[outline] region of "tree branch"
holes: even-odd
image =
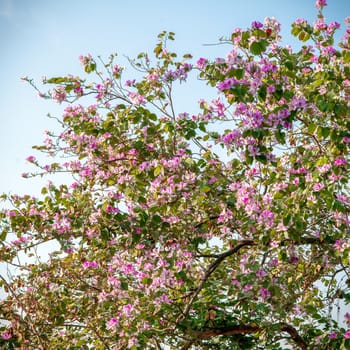
[[[193,293],[191,298],[182,314],[177,318],[177,324],[185,318],[186,318],[191,308],[193,303],[198,295],[202,289],[204,285],[211,275],[214,272],[224,259],[238,252],[242,248],[246,246],[251,246],[257,244],[252,240],[242,240],[234,247],[218,255],[217,256],[216,260],[209,265],[200,283]]]
[[[208,339],[212,337],[219,336],[243,335],[261,332],[266,328],[256,325],[235,325],[230,327],[208,328],[202,331],[192,330],[191,333],[198,339]],[[288,324],[284,323],[279,323],[280,331],[288,333],[293,341],[298,345],[301,350],[307,350],[307,345],[294,327]],[[184,349],[188,349],[188,344],[183,348]],[[188,343],[193,345],[193,340]],[[275,326],[274,324],[270,326]]]
[[[46,346],[40,332],[36,329],[34,325],[34,321],[32,321],[30,312],[28,312],[25,306],[19,297],[15,292],[14,288],[12,288],[11,284],[7,282],[7,281],[1,274],[0,277],[6,287],[10,292],[10,293],[15,300],[16,300],[18,304],[26,314],[26,319],[29,321],[27,321],[22,317],[18,317],[18,321],[22,323],[32,331],[37,339],[40,345],[40,350],[42,350],[46,349]],[[12,317],[16,318],[14,313]]]

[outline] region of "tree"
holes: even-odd
[[[1,283],[8,295],[0,302],[1,349],[287,349],[350,349],[350,331],[342,328],[350,323],[350,315],[345,313],[345,322],[331,318],[332,306],[340,300],[347,306],[350,300],[349,265],[350,243],[349,235],[350,53],[349,26],[338,46],[334,46],[334,34],[340,25],[336,22],[326,23],[322,13],[326,1],[317,0],[318,16],[313,25],[301,18],[292,23],[292,34],[301,41],[301,49],[280,46],[280,24],[274,19],[254,23],[246,30],[236,29],[225,42],[231,45],[227,56],[211,61],[202,57],[192,63],[191,54],[179,58],[166,47],[174,38],[174,33],[161,32],[152,57],[144,52],[130,63],[136,70],[137,79],[125,81],[123,69],[112,54],[108,62],[96,61],[89,55],[80,57],[87,77],[66,76],[47,79],[43,82],[55,86],[40,95],[66,105],[59,134],[49,133],[43,145],[35,147],[53,158],[52,163],[43,166],[34,156],[27,157],[39,170],[25,177],[63,172],[70,174],[74,182],[57,186],[51,183],[43,187],[41,197],[2,195],[13,206],[1,213],[1,261],[12,265],[20,253],[32,254],[37,246],[50,241],[58,242],[61,248],[51,254],[48,261],[20,265],[21,273],[9,280],[1,275]],[[172,98],[174,85],[186,84],[192,73],[217,94],[214,99],[200,100],[198,114],[176,113]]]

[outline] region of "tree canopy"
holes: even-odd
[[[317,18],[313,24],[298,18],[292,25],[292,33],[301,43],[297,49],[281,44],[280,25],[276,19],[268,18],[262,23],[256,21],[247,29],[236,29],[223,43],[228,44],[228,55],[212,60],[187,54],[180,57],[170,49],[175,33],[162,31],[152,54],[142,53],[129,64],[135,71],[135,79],[125,79],[125,68],[118,64],[116,54],[105,61],[87,55],[79,57],[85,72],[82,77],[71,75],[44,79],[43,83],[54,87],[39,91],[41,96],[65,105],[64,115],[58,121],[62,128],[60,133],[49,132],[43,144],[34,148],[52,158],[52,162],[43,165],[34,155],[27,158],[38,170],[24,177],[69,173],[72,183],[57,185],[51,182],[44,186],[40,196],[2,195],[8,208],[0,213],[0,261],[14,266],[20,253],[35,256],[35,249],[46,242],[57,241],[61,247],[46,260],[20,264],[20,273],[10,278],[0,275],[0,284],[7,294],[0,302],[0,348],[5,349],[114,349],[350,349],[350,314],[345,312],[341,319],[332,316],[336,303],[348,306],[350,299],[349,160],[350,138],[350,26],[336,45],[333,36],[340,26],[337,22],[327,23],[323,15],[324,0],[316,0]],[[178,112],[173,100],[174,88],[180,89],[192,79],[197,79],[212,88],[214,99],[200,99],[197,113]],[[40,90],[31,79],[25,78],[36,89]]]

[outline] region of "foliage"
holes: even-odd
[[[1,213],[1,261],[12,265],[20,253],[32,254],[37,246],[50,241],[59,242],[61,249],[51,254],[47,262],[21,264],[21,273],[9,280],[1,275],[0,284],[8,294],[0,303],[0,317],[4,320],[0,345],[4,349],[281,349],[350,349],[350,332],[341,327],[350,323],[350,315],[345,313],[345,323],[331,318],[332,306],[339,301],[349,305],[349,227],[350,67],[349,27],[338,47],[334,45],[334,34],[339,24],[325,22],[322,12],[325,1],[318,1],[318,17],[313,25],[300,18],[292,24],[292,34],[302,42],[299,51],[280,45],[279,23],[273,19],[253,23],[247,30],[236,29],[226,42],[232,44],[227,56],[213,61],[201,57],[193,64],[191,54],[178,58],[166,45],[175,38],[173,33],[161,32],[153,57],[143,52],[130,64],[138,71],[139,79],[124,81],[124,68],[115,63],[114,54],[108,62],[96,61],[89,55],[80,57],[87,77],[64,76],[44,80],[55,87],[40,95],[66,105],[59,134],[48,133],[43,145],[35,147],[53,158],[52,164],[42,165],[33,155],[27,158],[40,170],[27,176],[60,173],[72,174],[74,183],[57,186],[51,183],[43,187],[41,197],[2,195],[13,206]],[[192,73],[219,95],[211,100],[200,100],[198,114],[176,113],[173,101],[174,86],[188,82]]]

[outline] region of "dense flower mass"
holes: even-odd
[[[350,312],[338,312],[339,304],[348,307],[350,298],[349,178],[350,120],[350,55],[349,26],[337,47],[333,38],[340,25],[336,22],[327,23],[322,13],[327,1],[317,0],[318,18],[312,25],[300,17],[292,25],[292,33],[302,44],[299,50],[280,44],[280,23],[274,18],[267,18],[262,22],[254,21],[248,29],[235,29],[226,42],[231,45],[226,56],[212,60],[202,57],[193,60],[189,53],[180,58],[168,48],[175,34],[162,31],[152,56],[142,52],[131,64],[138,71],[136,79],[124,79],[124,68],[112,57],[100,67],[91,55],[80,56],[85,76],[45,77],[43,84],[53,86],[39,95],[64,105],[60,133],[46,132],[43,145],[34,147],[50,156],[53,162],[41,164],[40,157],[28,156],[27,161],[38,170],[23,177],[62,173],[71,174],[71,182],[60,186],[48,181],[39,197],[2,195],[9,208],[0,213],[0,262],[18,267],[19,274],[10,278],[0,275],[0,285],[7,293],[0,303],[0,348],[29,350],[64,349],[185,349],[350,349]],[[175,84],[186,84],[193,77],[212,87],[215,98],[202,98],[197,105],[197,113],[175,112],[173,93]],[[44,261],[19,265],[23,253],[36,258],[36,247],[54,241],[60,246]]]

